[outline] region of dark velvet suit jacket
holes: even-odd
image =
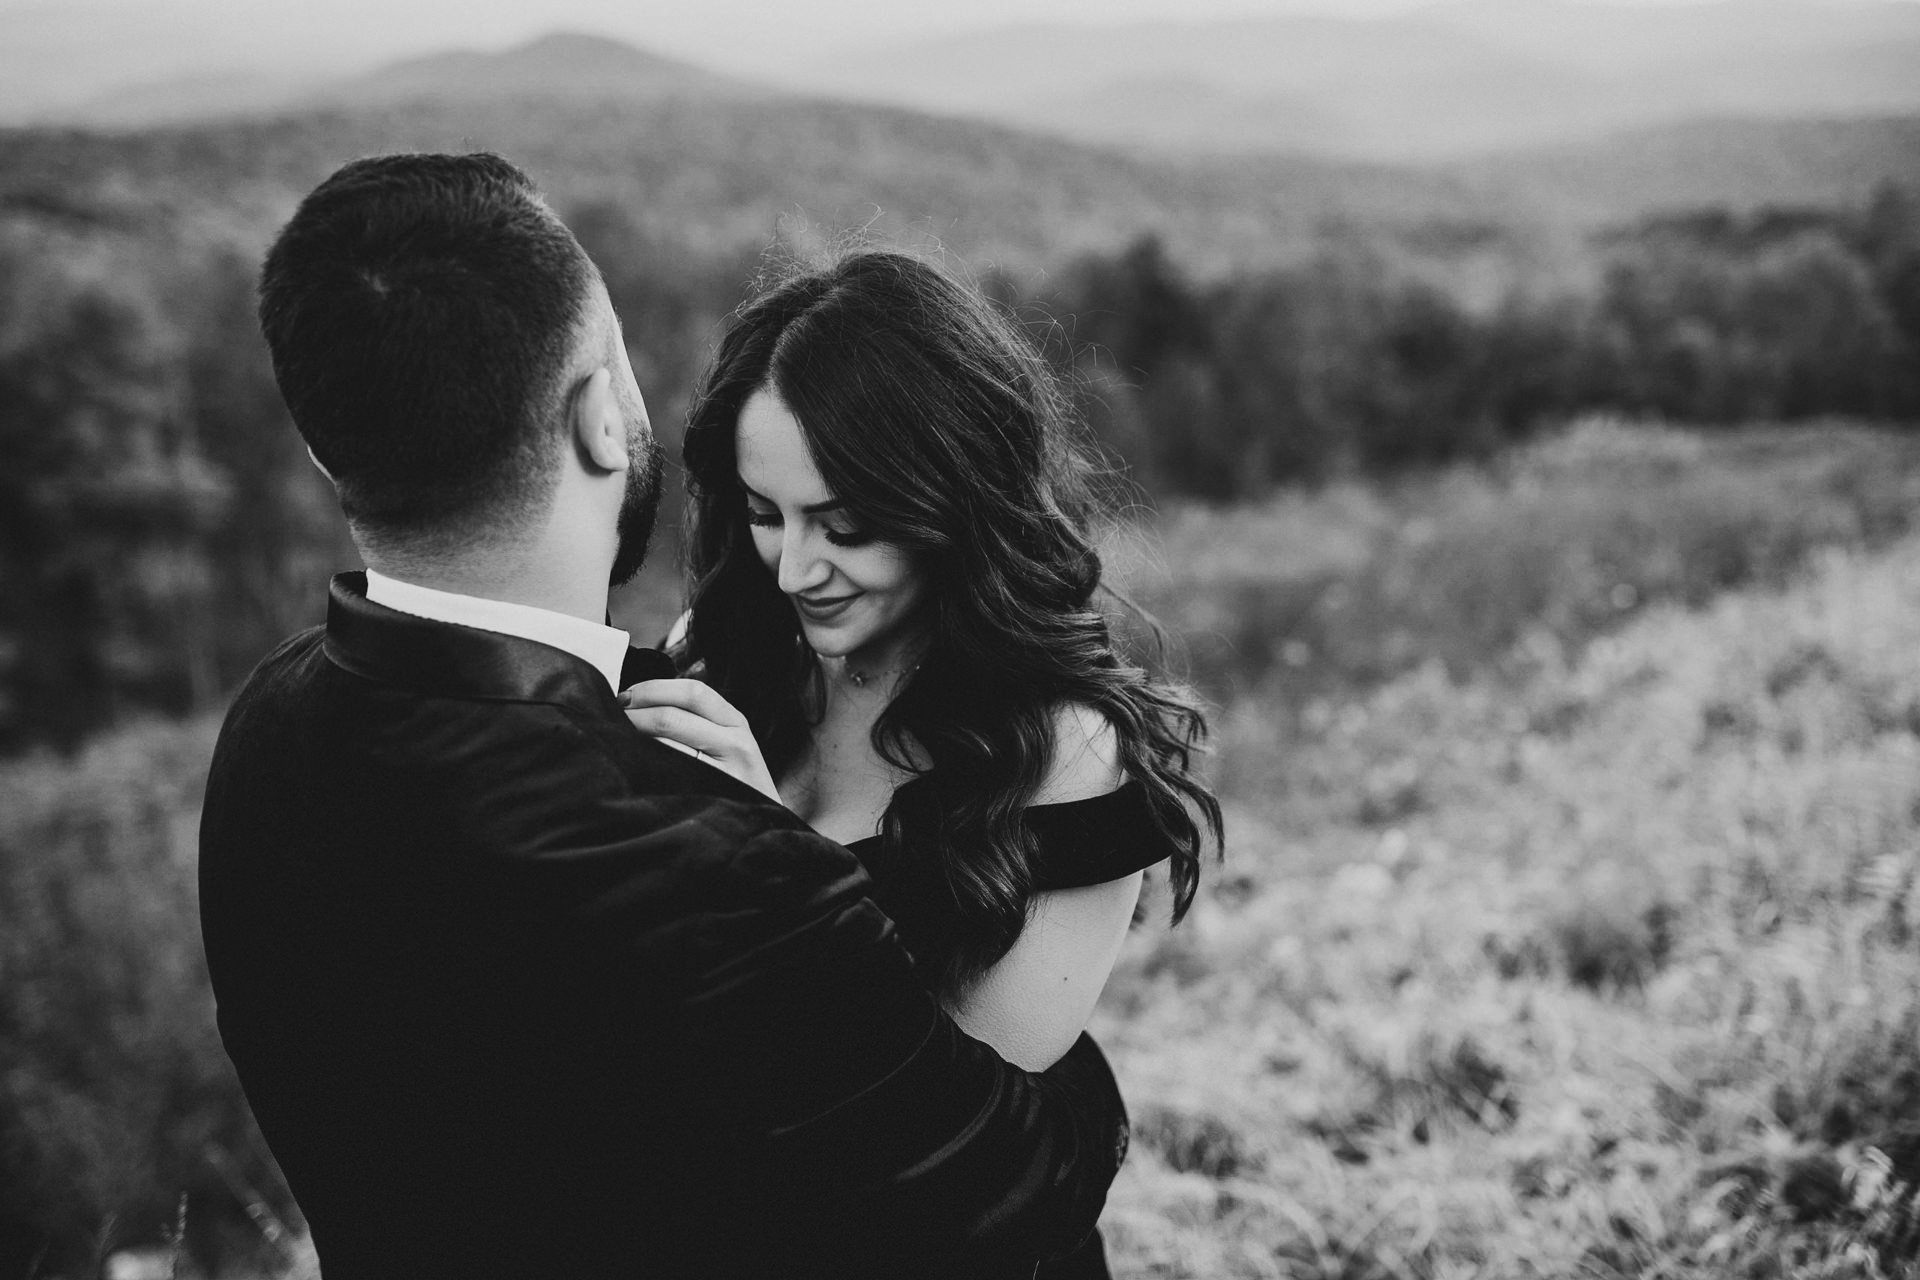
[[[1126,1116],[1104,1059],[1086,1037],[1050,1072],[1025,1074],[958,1030],[923,990],[854,857],[733,780],[634,731],[593,667],[547,645],[407,616],[366,601],[362,575],[343,575],[333,584],[327,625],[290,639],[255,671],[229,713],[212,764],[200,838],[203,928],[223,1038],[262,1128],[310,1224],[327,1280],[373,1277],[979,1276],[1022,1273],[1019,1261],[1070,1248],[1092,1229],[1126,1144]]]

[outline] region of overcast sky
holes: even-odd
[[[249,46],[260,56],[277,60],[300,48],[309,55],[353,59],[453,46],[498,47],[560,27],[609,33],[720,68],[770,72],[788,59],[813,58],[842,48],[877,45],[965,28],[1038,21],[1107,23],[1156,18],[1194,20],[1231,16],[1308,12],[1361,16],[1421,7],[1422,0],[966,0],[931,4],[921,0],[495,0],[140,0],[0,0],[0,17],[21,20],[62,41],[119,35],[135,43],[162,27],[192,26],[206,31],[205,56],[224,62]],[[1590,0],[1599,3],[1687,3],[1691,0]]]
[[[1110,22],[1153,17],[1199,19],[1228,15],[1312,11],[1359,15],[1415,7],[1420,0],[972,0],[942,4],[913,0],[506,0],[208,0],[0,0],[0,15],[31,18],[35,26],[80,41],[93,34],[149,32],[157,25],[181,23],[253,30],[268,20],[288,35],[316,36],[328,51],[360,47],[390,49],[440,48],[457,42],[479,47],[503,45],[556,28],[577,28],[614,34],[720,67],[771,69],[786,57],[809,57],[840,48],[884,43],[959,29],[1025,21]]]
[[[599,32],[719,69],[777,78],[783,66],[812,62],[842,51],[882,46],[963,29],[1027,22],[1114,23],[1155,18],[1186,20],[1307,12],[1360,16],[1418,8],[1424,0],[948,0],[593,0],[0,0],[0,83],[0,114],[16,115],[25,103],[82,102],[110,87],[175,79],[183,75],[238,71],[329,74],[368,67],[393,57],[452,48],[497,49],[558,28]],[[1698,0],[1588,0],[1594,3],[1690,3]],[[1920,3],[1916,0],[1824,0],[1833,3]]]

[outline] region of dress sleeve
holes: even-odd
[[[1082,800],[1035,806],[1026,811],[1024,822],[1040,843],[1036,888],[1043,891],[1077,888],[1120,879],[1164,860],[1172,853],[1156,827],[1142,783],[1132,779],[1114,791]]]

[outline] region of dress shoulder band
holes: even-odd
[[[1054,890],[1082,887],[1120,879],[1166,859],[1172,852],[1154,822],[1144,784],[1132,778],[1117,789],[1085,799],[1033,806],[1025,811],[1024,822],[1038,840],[1037,890]]]

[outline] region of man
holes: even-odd
[[[281,390],[312,454],[333,481],[368,572],[335,579],[326,626],[292,638],[257,669],[230,711],[212,765],[200,838],[203,927],[225,1046],[311,1228],[327,1277],[989,1275],[1071,1247],[1092,1229],[1125,1145],[1125,1117],[1105,1062],[1086,1038],[1048,1073],[1024,1074],[957,1030],[921,988],[854,858],[733,777],[636,731],[623,716],[615,686],[665,666],[605,624],[608,586],[639,567],[659,490],[659,453],[599,274],[523,173],[498,157],[411,155],[349,163],[306,198],[266,257],[260,312]]]

